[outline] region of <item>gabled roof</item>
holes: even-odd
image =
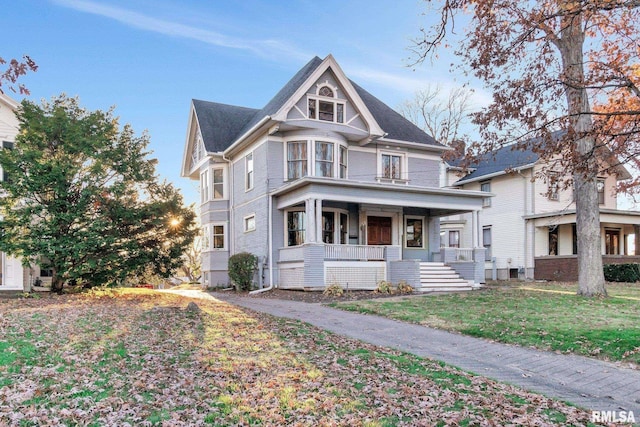
[[[516,147],[516,145],[508,145],[499,149],[492,153],[485,154],[485,158],[478,162],[474,163],[470,166],[476,170],[454,183],[454,185],[460,185],[479,180],[500,174],[505,173],[505,170],[513,170],[533,166],[533,164],[539,160],[539,155],[533,151],[530,147],[526,148]],[[456,166],[460,162],[451,162]]]
[[[272,118],[283,109],[287,103],[291,102],[292,98],[310,78],[322,64],[333,64],[334,68],[339,68],[330,54],[325,61],[316,56],[298,71],[262,109],[254,109],[193,99],[193,106],[206,148],[207,152],[220,152],[226,150],[242,136],[266,118]],[[359,97],[375,122],[375,127],[380,127],[385,134],[384,138],[430,145],[438,147],[444,147],[431,137],[378,99],[356,84],[347,79],[343,79],[355,89],[354,97]],[[337,72],[341,73],[340,69],[332,71]]]
[[[403,141],[421,143],[441,147],[445,147],[421,129],[361,87],[351,80],[351,82],[358,94],[362,99],[366,106],[382,129],[386,132],[385,138]]]

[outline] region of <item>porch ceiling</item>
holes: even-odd
[[[308,199],[317,199],[353,203],[389,206],[398,206],[430,209],[432,216],[445,216],[474,211],[482,209],[482,199],[492,194],[484,192],[441,188],[429,188],[405,185],[369,183],[314,177],[306,177],[295,181],[271,193],[276,197],[276,208],[283,209],[300,204]]]

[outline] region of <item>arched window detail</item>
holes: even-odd
[[[318,96],[331,97],[331,98],[335,97],[334,92],[330,87],[326,86],[322,86],[318,91]]]
[[[311,119],[339,123],[345,123],[345,101],[337,98],[337,87],[333,87],[327,81],[321,85],[317,85],[316,95],[310,95],[308,99],[308,118]]]

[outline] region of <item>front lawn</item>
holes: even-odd
[[[640,366],[640,285],[608,284],[609,298],[585,298],[576,296],[576,285],[556,283],[552,284],[493,285],[479,291],[388,300],[374,300],[334,304],[338,308],[380,315],[396,319],[503,342],[549,350],[568,352],[612,360],[630,362]]]
[[[340,337],[299,322],[258,315],[215,300],[196,300],[199,310],[186,307],[190,300],[174,295],[141,289],[89,295],[48,296],[37,299],[0,300],[0,425],[36,426],[41,425],[310,425],[381,426],[408,425],[547,425],[588,424],[589,413],[553,400],[407,354]]]

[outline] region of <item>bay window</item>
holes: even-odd
[[[316,141],[315,146],[315,175],[322,177],[333,177],[334,157],[334,143]]]
[[[287,175],[288,179],[298,179],[308,175],[307,145],[307,141],[293,141],[287,143]]]

